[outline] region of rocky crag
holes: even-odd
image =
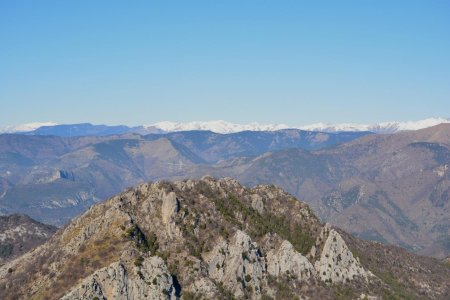
[[[206,178],[198,180],[142,184],[93,207],[59,231],[46,243],[21,257],[0,267],[0,299],[244,299],[365,299],[392,298],[445,299],[450,293],[450,267],[442,262],[415,256],[395,247],[389,248],[380,244],[362,241],[320,222],[309,207],[275,186],[261,185],[251,189],[243,186],[235,180]],[[380,257],[380,251],[389,251],[393,262]],[[401,271],[409,276],[398,280],[394,275]],[[391,273],[385,274],[383,264],[394,264],[395,268],[385,268]]]

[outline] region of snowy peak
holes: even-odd
[[[446,118],[430,118],[422,120],[417,121],[395,122],[385,122],[373,124],[361,124],[345,123],[337,124],[317,123],[305,126],[302,126],[297,129],[311,131],[334,132],[349,132],[368,131],[376,133],[393,133],[401,131],[416,130],[422,129],[430,127],[444,123],[450,123],[450,119]]]
[[[33,123],[29,123],[13,126],[0,127],[0,133],[8,133],[29,132],[37,129],[44,126],[54,126],[59,124],[52,122],[35,122]]]
[[[163,122],[159,122],[151,125],[145,125],[144,128],[156,128],[166,132],[190,131],[195,130],[211,131],[217,133],[222,133],[222,134],[239,132],[246,131],[272,131],[290,128],[288,125],[282,124],[262,124],[255,122],[247,124],[237,124],[228,122],[221,120],[216,121],[198,122],[197,121],[185,123],[179,123],[167,121]]]

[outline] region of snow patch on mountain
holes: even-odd
[[[450,123],[450,119],[446,118],[428,118],[426,119],[417,121],[395,122],[385,122],[373,124],[361,124],[345,123],[337,124],[317,123],[309,125],[303,126],[298,127],[298,129],[310,131],[332,132],[367,131],[378,133],[393,133],[401,131],[416,130],[422,129],[434,126],[439,124],[446,123]]]
[[[283,129],[292,128],[287,125],[283,124],[262,124],[255,122],[247,124],[237,124],[228,122],[221,120],[216,121],[198,122],[198,121],[183,123],[172,122],[168,121],[160,122],[154,124],[148,125],[144,125],[145,128],[156,128],[166,132],[190,131],[195,130],[206,130],[222,134],[239,132],[246,131],[274,131]]]
[[[2,127],[0,127],[0,133],[10,133],[29,132],[35,130],[43,126],[53,126],[58,125],[58,123],[52,122],[32,122],[34,123],[29,123],[18,125],[14,125]]]

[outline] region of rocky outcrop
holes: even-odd
[[[99,270],[87,278],[79,285],[70,292],[60,299],[63,300],[74,300],[72,299],[87,300],[95,299],[104,300],[127,300],[150,299],[158,300],[163,299],[176,299],[175,294],[175,289],[172,277],[169,273],[163,260],[158,257],[151,257],[142,261],[142,267],[128,271],[123,263],[117,262],[112,264],[108,267]]]
[[[328,235],[325,241],[319,260],[315,262],[315,267],[318,277],[323,281],[331,283],[346,282],[353,280],[359,277],[364,279],[367,281],[369,277],[373,276],[370,272],[365,270],[361,265],[357,258],[355,258],[338,232],[328,226],[325,226],[321,235],[322,236]]]
[[[189,290],[195,294],[202,295],[207,299],[214,299],[217,295],[219,292],[215,284],[208,278],[203,277],[197,280],[187,288]]]
[[[255,194],[251,196],[252,202],[252,208],[256,210],[258,213],[262,215],[264,212],[264,205],[263,200],[261,196],[257,194]]]
[[[274,276],[288,275],[300,281],[303,281],[311,278],[315,272],[314,273],[314,268],[307,258],[296,251],[295,250],[291,243],[287,241],[283,241],[278,249],[270,251],[267,255],[267,267],[268,273]]]
[[[175,213],[178,212],[179,207],[179,203],[175,193],[173,192],[169,192],[171,193],[165,194],[162,197],[162,221],[167,224],[168,224]]]
[[[210,257],[206,260],[208,264],[208,273],[211,278],[222,283],[233,292],[236,297],[242,297],[244,294],[243,289],[250,285],[257,296],[261,294],[261,287],[264,280],[263,278],[266,272],[266,268],[264,260],[256,243],[252,242],[249,236],[242,231],[238,230],[230,242],[223,241],[214,248]]]
[[[173,221],[174,216],[178,212],[179,208],[179,202],[175,193],[171,192],[167,194],[164,193],[162,197],[161,196],[162,202],[162,206],[161,210],[162,222],[166,225],[168,236],[172,237],[179,232],[178,231],[174,222]]]

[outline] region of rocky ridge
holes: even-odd
[[[5,299],[178,299],[242,299],[334,299],[345,296],[356,298],[362,295],[377,297],[398,293],[393,282],[386,282],[370,270],[352,250],[341,233],[328,225],[323,225],[307,206],[275,186],[262,185],[250,189],[229,178],[217,180],[206,177],[200,180],[192,180],[143,184],[122,193],[101,204],[93,206],[84,214],[59,231],[45,244],[0,268],[0,298]],[[450,287],[445,280],[429,282],[426,277],[415,283],[420,286],[426,284],[434,288],[420,296],[435,299],[444,298]],[[449,267],[439,263],[436,273],[450,275]],[[419,289],[412,285],[408,289],[413,294]]]

